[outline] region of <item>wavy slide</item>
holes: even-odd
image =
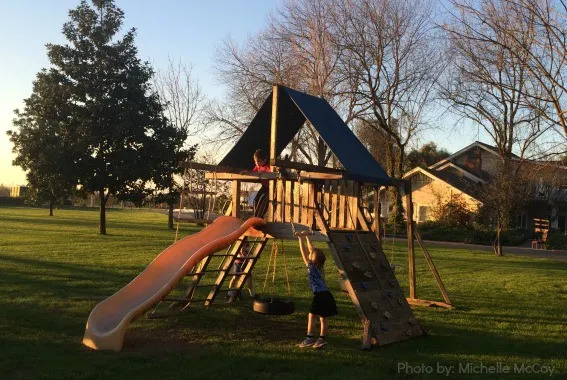
[[[266,223],[263,219],[254,217],[245,221],[229,216],[221,216],[206,228],[195,234],[185,237],[167,248],[156,257],[144,271],[118,292],[96,305],[88,319],[82,344],[97,350],[111,350],[120,351],[122,347],[125,331],[129,323],[152,307],[171,291],[190,270],[206,256],[225,248],[235,241],[251,227]]]

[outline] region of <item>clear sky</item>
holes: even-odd
[[[216,82],[211,70],[215,49],[229,36],[239,44],[264,27],[269,14],[276,9],[281,0],[116,0],[116,4],[125,12],[125,30],[135,26],[137,30],[136,44],[141,59],[150,61],[155,69],[165,68],[169,58],[194,65],[194,73],[208,97],[219,98],[224,94],[223,87]],[[79,5],[79,0],[0,0],[0,50],[2,54],[0,61],[0,184],[9,185],[25,184],[25,173],[19,168],[11,165],[14,156],[11,152],[12,146],[5,132],[12,128],[13,110],[22,107],[24,99],[30,96],[35,75],[43,68],[48,66],[45,43],[66,43],[61,31],[63,25],[68,19],[68,11]],[[460,149],[474,140],[477,131],[452,132],[449,136],[446,132],[430,131],[422,138],[421,143],[432,140],[451,151]],[[465,138],[466,132],[473,133]]]
[[[277,8],[278,0],[116,0],[116,4],[125,12],[125,30],[135,26],[137,30],[136,44],[141,59],[150,61],[156,69],[164,68],[170,58],[194,65],[194,73],[207,95],[214,97],[222,97],[223,89],[216,82],[210,69],[215,49],[229,36],[239,43],[264,27],[268,14]],[[46,43],[66,43],[61,31],[63,25],[68,19],[68,11],[79,4],[80,0],[0,0],[0,50],[2,54],[0,61],[0,184],[10,185],[25,184],[25,173],[19,168],[11,165],[14,156],[11,152],[12,145],[5,132],[12,128],[13,110],[22,107],[24,99],[30,96],[35,75],[43,68],[49,66],[45,47]]]

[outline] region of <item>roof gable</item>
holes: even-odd
[[[440,181],[453,188],[471,197],[478,201],[479,182],[470,180],[466,177],[459,177],[447,172],[431,170],[423,167],[416,167],[408,172],[402,177],[405,179],[410,179],[414,174],[421,173],[435,180]]]
[[[307,120],[311,123],[345,169],[349,179],[383,185],[390,185],[392,181],[383,169],[330,105],[323,99],[293,90],[279,85],[277,119],[276,154],[280,155],[283,150],[289,143]],[[246,169],[252,166],[252,155],[255,149],[269,150],[270,143],[272,94],[270,94],[242,136],[235,145],[221,161],[218,165]]]
[[[428,168],[431,169],[438,169],[438,167],[448,162],[452,162],[465,153],[471,149],[477,147],[491,154],[499,157],[498,148],[479,141],[475,141],[475,142],[467,146],[445,158],[435,163]],[[519,158],[517,155],[513,155],[514,158]]]

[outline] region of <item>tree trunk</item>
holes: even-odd
[[[168,205],[168,227],[169,229],[173,229],[174,228],[173,217],[174,206],[173,202],[170,202]]]
[[[317,165],[320,166],[325,166],[326,164],[325,157],[326,159],[326,150],[327,152],[326,146],[324,140],[320,137],[318,138],[317,151]]]
[[[102,235],[106,235],[106,219],[105,208],[106,200],[104,194],[104,190],[99,191],[100,205],[100,214],[99,229],[99,233]]]
[[[49,204],[49,216],[53,216],[53,202],[50,201]]]
[[[501,239],[502,225],[501,223],[498,223],[497,230],[497,239],[496,243],[495,252],[496,256],[505,256],[503,255],[502,244]]]

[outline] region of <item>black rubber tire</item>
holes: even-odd
[[[258,313],[262,314],[271,315],[287,315],[291,314],[295,311],[295,307],[294,302],[290,299],[285,298],[267,297],[260,297],[255,299],[253,305],[253,310]]]

